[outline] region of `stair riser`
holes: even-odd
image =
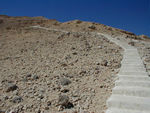
[[[143,62],[139,62],[127,61],[121,61],[121,64],[130,64],[134,65],[132,64],[137,65],[143,65]]]
[[[104,113],[149,113],[149,111],[141,111],[133,110],[121,109],[117,109],[111,108],[113,109],[109,109]]]
[[[130,103],[131,102],[117,101],[107,101],[107,104],[108,108],[112,108],[125,109],[137,110],[146,111],[144,110],[149,111],[150,109],[150,108],[149,104],[147,104],[145,103],[146,104],[141,103],[143,104],[139,103],[136,103],[136,101],[133,105],[132,102]],[[131,101],[133,100],[129,100]]]
[[[133,68],[138,69],[145,69],[145,66],[143,64],[139,65],[129,64],[120,63],[122,64],[121,67],[122,68],[132,68],[135,69]]]
[[[135,89],[131,90],[125,90],[127,89],[123,90],[119,90],[113,89],[113,92],[111,93],[116,94],[129,96],[133,96],[146,97],[150,97],[150,91],[138,90],[133,90]]]
[[[143,87],[147,88],[145,87],[149,88],[150,87],[150,83],[135,83],[129,82],[131,83],[127,82],[129,83],[125,82],[116,82],[115,85],[118,86],[132,86],[139,87]]]
[[[129,71],[130,72],[145,72],[147,70],[145,69],[141,69],[131,68],[125,67],[127,68],[121,68],[120,71],[123,72]]]
[[[131,76],[133,75],[140,76],[147,76],[149,75],[145,72],[119,72],[120,75],[130,75],[128,76],[132,75]]]
[[[124,77],[120,76],[119,77],[118,76],[119,80],[123,82],[124,81],[130,81],[128,82],[133,81],[133,82],[137,81],[137,83],[141,81],[142,82],[143,81],[147,82],[145,81],[149,81],[150,83],[150,78],[148,77],[127,77],[129,76],[126,77],[122,76]]]

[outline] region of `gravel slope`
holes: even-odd
[[[69,112],[74,112],[86,111],[98,113],[102,113],[106,108],[106,102],[107,98],[111,95],[111,90],[114,84],[115,75],[118,71],[122,57],[121,52],[123,50],[103,37],[99,38],[93,35],[88,34],[82,35],[78,33],[72,34],[73,33],[66,34],[59,32],[47,31],[41,30],[25,29],[20,30],[15,30],[3,32],[1,35],[0,44],[0,111],[8,111],[23,112],[27,113],[31,112],[36,113],[42,112],[46,113]]]

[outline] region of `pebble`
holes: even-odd
[[[103,60],[101,63],[102,66],[107,66],[108,65],[108,61],[107,60]]]
[[[13,91],[17,89],[19,87],[17,85],[12,83],[8,83],[8,85],[6,91],[7,92]]]
[[[60,95],[58,99],[58,104],[62,106],[67,106],[69,102],[69,97],[66,95]]]
[[[32,75],[33,80],[35,80],[39,79],[39,76],[35,75]]]
[[[12,100],[13,103],[19,103],[23,101],[22,97],[18,96],[15,96]]]
[[[69,85],[71,82],[69,79],[65,78],[61,78],[60,80],[60,84],[64,86],[65,85]]]

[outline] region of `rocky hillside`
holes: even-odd
[[[0,18],[0,113],[103,113],[107,109],[106,105],[106,101],[111,94],[117,74],[121,65],[122,55],[123,49],[111,42],[102,35],[98,35],[95,32],[110,34],[113,38],[117,38],[119,40],[126,40],[129,44],[138,48],[142,58],[143,58],[147,67],[149,67],[150,61],[150,56],[149,47],[150,49],[149,39],[145,36],[136,36],[135,34],[101,24],[81,21],[77,20],[62,23],[55,20],[50,20],[43,17],[12,17],[1,15]],[[42,26],[50,30],[35,28],[30,26]],[[68,32],[61,32],[66,31]]]

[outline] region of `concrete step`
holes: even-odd
[[[122,60],[121,63],[134,63],[138,64],[136,63],[140,64],[138,63],[143,64],[143,62],[139,60],[140,61],[128,60]]]
[[[123,58],[126,59],[134,59],[134,58],[136,59],[139,58],[137,59],[141,58],[138,56],[137,58],[137,54],[135,55],[128,54],[124,54]]]
[[[122,66],[120,70],[133,70],[137,71],[135,70],[144,71],[142,70],[146,71],[147,70],[143,67],[136,67],[130,66],[128,67]]]
[[[128,58],[123,58],[122,61],[143,61],[140,59],[136,59],[138,58],[134,59],[136,58],[130,58],[126,59]]]
[[[133,62],[135,63],[131,62],[133,63],[129,62],[121,62],[122,65],[134,65],[141,66],[145,64],[141,63],[139,63]]]
[[[133,64],[143,64],[143,62],[141,61],[121,61],[121,63],[123,63],[128,64],[126,63]]]
[[[141,70],[133,69],[135,70],[131,69],[127,69],[129,70],[124,69],[120,69],[119,73],[123,72],[134,73],[134,72],[139,73],[146,73],[146,70]]]
[[[123,86],[124,87],[129,86],[133,87],[131,86],[138,87],[144,87],[147,88],[145,87],[150,88],[150,82],[148,81],[136,81],[132,80],[128,81],[122,80],[118,80],[115,82],[115,86]]]
[[[131,59],[123,58],[122,61],[128,61],[126,60],[131,61],[143,61],[141,59],[137,59],[129,58]]]
[[[142,70],[146,71],[147,70],[143,67],[144,68],[140,67],[135,67],[131,66],[127,67],[123,66],[123,68],[122,66],[120,70],[133,70],[144,71]]]
[[[140,65],[136,66],[138,65],[134,65],[130,64],[132,65],[122,65],[121,68],[136,68],[141,69],[145,69],[144,65]]]
[[[123,58],[142,58],[138,55],[140,54],[133,54],[135,55],[131,54],[133,55],[125,53],[123,57]],[[131,57],[129,57],[129,56],[130,56]]]
[[[137,49],[133,50],[125,50],[125,53],[138,53]]]
[[[131,75],[135,76],[133,75],[140,76],[148,76],[148,73],[146,72],[130,72],[126,71],[128,72],[122,71],[120,71],[119,74],[122,75],[127,75],[131,76],[129,75],[133,76]]]
[[[142,62],[143,64],[143,61],[136,59],[135,60],[129,59],[123,59],[122,62]]]
[[[132,75],[134,76],[124,75],[118,75],[119,79],[119,80],[126,81],[133,81],[133,82],[137,81],[150,82],[150,77],[148,76],[140,76]]]
[[[124,57],[122,58],[140,58],[139,54],[124,54]]]
[[[122,60],[134,61],[138,60],[139,61],[143,61],[139,58],[136,58],[131,56],[131,57],[126,58],[125,56]]]
[[[150,98],[148,97],[138,97],[130,96],[114,95],[114,94],[108,99],[107,104],[108,108],[115,108],[124,109],[135,110],[148,111],[146,112],[150,111]]]
[[[127,60],[126,59],[133,60],[137,59],[135,60],[141,60],[141,57],[131,57],[123,56],[123,59]]]
[[[123,54],[128,55],[135,55],[139,56],[138,52],[136,51],[125,51],[125,53]]]
[[[140,87],[138,87],[134,86],[136,87],[132,86],[133,87],[129,86],[124,87],[126,86],[117,86],[113,88],[113,92],[111,93],[116,94],[129,96],[133,96],[146,97],[150,97],[150,92],[149,88],[148,88],[142,87],[144,88]]]
[[[135,110],[121,109],[119,109],[111,108],[107,110],[106,113],[150,113],[149,111],[145,111]]]

